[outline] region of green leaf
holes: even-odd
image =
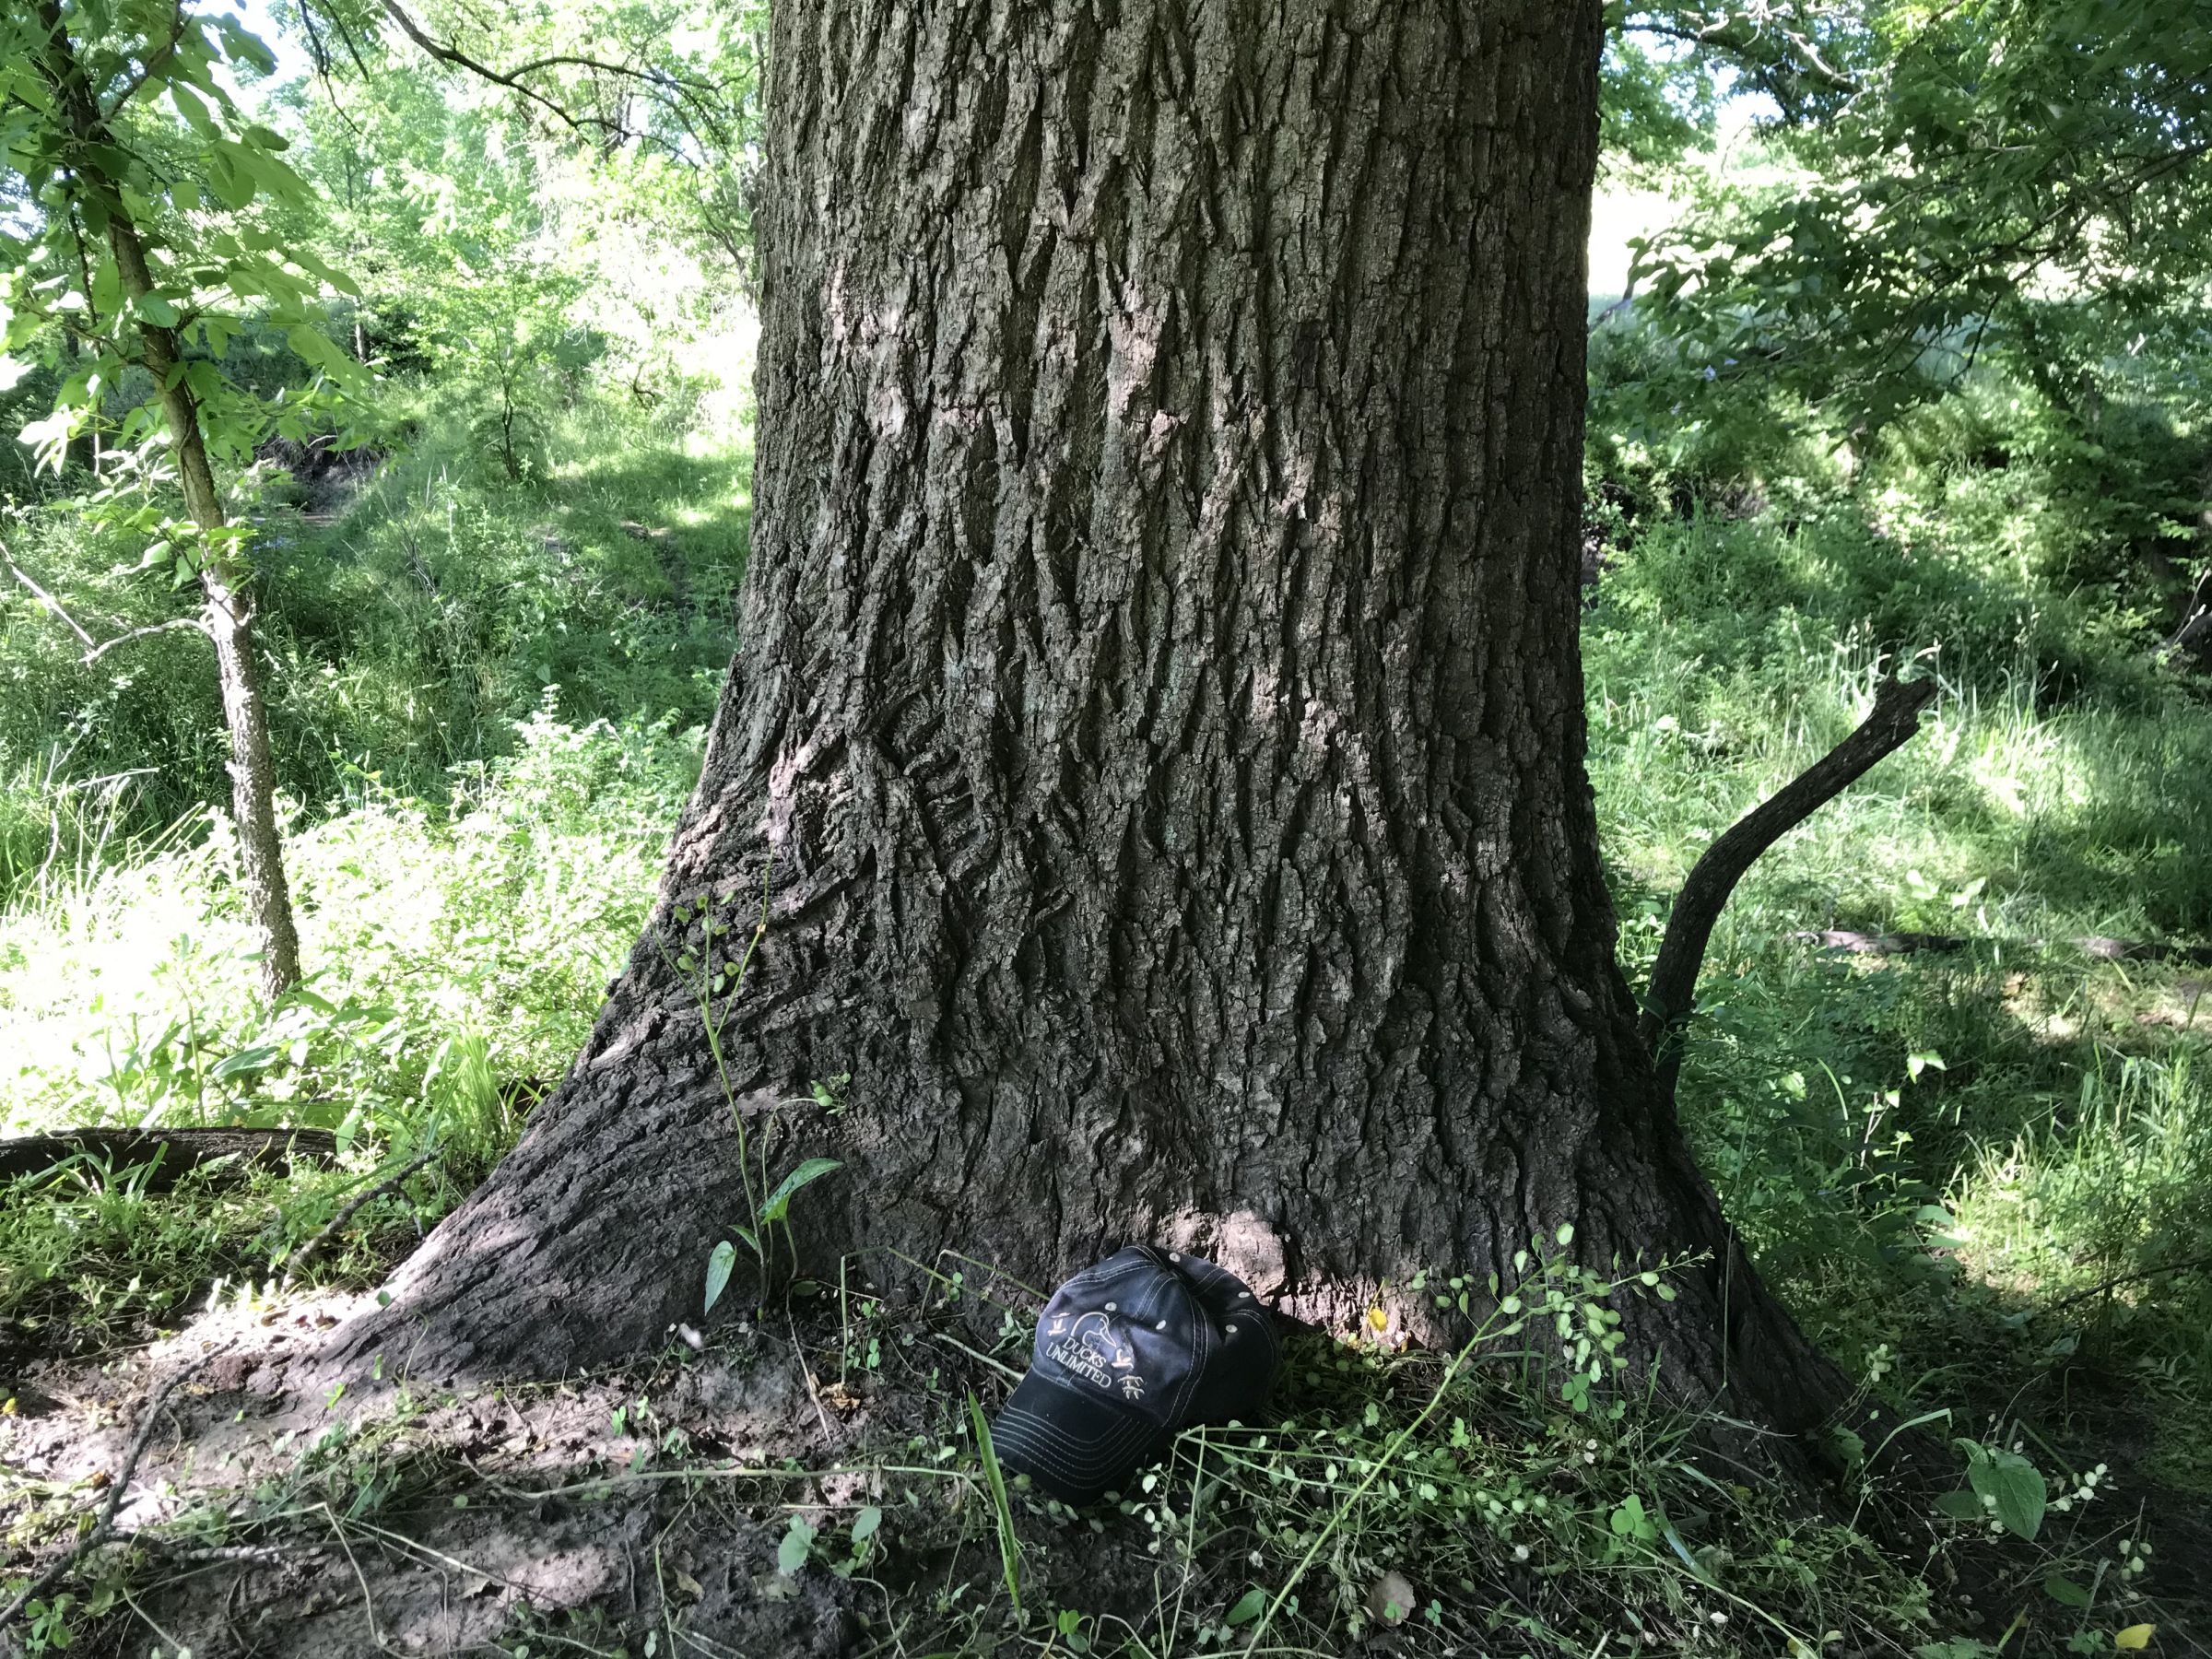
[[[180,314],[172,302],[158,294],[147,294],[136,301],[136,311],[141,317],[161,327],[174,327]]]
[[[881,1525],[883,1515],[880,1507],[870,1505],[863,1508],[856,1516],[851,1528],[851,1540],[855,1545],[865,1543],[877,1532]]]
[[[234,63],[244,62],[267,76],[276,72],[276,61],[267,46],[231,18],[227,16],[217,18],[215,25],[222,38],[226,55]]]
[[[120,276],[116,263],[112,254],[103,258],[93,272],[88,298],[95,310],[102,315],[111,315],[117,308],[121,298]]]
[[[218,160],[228,160],[236,175],[246,180],[250,187],[258,186],[281,202],[297,203],[306,200],[309,194],[303,181],[289,166],[273,155],[249,145],[229,140],[216,140],[210,153]]]
[[[2086,1609],[2091,1606],[2092,1599],[2089,1592],[2077,1583],[2058,1573],[2053,1573],[2044,1579],[2042,1586],[2046,1594],[2053,1600],[2068,1607]]]
[[[967,1393],[968,1412],[977,1451],[993,1504],[1001,1557],[1003,1577],[1017,1616],[1022,1611],[1019,1544],[1014,1526],[1004,1473],[995,1453],[989,1424],[972,1390]]]
[[[288,329],[286,338],[290,349],[304,361],[316,368],[328,368],[332,360],[340,355],[335,346],[316,329],[304,324]]]
[[[1257,1587],[1250,1588],[1225,1614],[1225,1624],[1233,1628],[1248,1623],[1258,1618],[1265,1606],[1267,1597],[1265,1591]]]
[[[286,255],[293,264],[318,276],[335,289],[351,297],[359,298],[361,290],[350,277],[331,266],[305,248],[288,251]]]
[[[817,1530],[798,1515],[794,1515],[785,1535],[779,1544],[777,1557],[779,1571],[787,1576],[795,1574],[806,1562],[811,1553]]]
[[[735,1247],[726,1240],[717,1242],[711,1253],[706,1277],[703,1312],[710,1313],[725,1289],[732,1275],[735,1259]]]
[[[806,1159],[790,1172],[763,1204],[759,1218],[763,1225],[784,1219],[792,1198],[801,1188],[841,1167],[841,1161],[823,1158]]]
[[[220,203],[233,211],[242,210],[252,202],[256,189],[255,180],[240,170],[227,150],[218,149],[210,154],[208,182]],[[234,272],[229,279],[234,289],[238,287],[237,276]]]
[[[2042,1477],[2025,1457],[2006,1450],[1977,1447],[1968,1457],[1968,1479],[1975,1494],[2006,1529],[2024,1540],[2031,1541],[2038,1534],[2045,1511],[2047,1489]]]
[[[255,1044],[228,1055],[210,1069],[208,1075],[212,1079],[225,1080],[267,1070],[282,1057],[286,1045],[280,1042]]]
[[[171,100],[180,114],[195,132],[207,138],[219,137],[219,130],[205,100],[182,82],[171,80],[168,88]]]

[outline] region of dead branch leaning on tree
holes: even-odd
[[[1639,1030],[1654,1060],[1663,1095],[1671,1103],[1679,1072],[1683,1030],[1694,1007],[1696,982],[1712,928],[1736,885],[1759,856],[1917,733],[1920,715],[1935,700],[1939,686],[1933,677],[1906,682],[1890,677],[1878,685],[1872,710],[1857,728],[1819,760],[1738,821],[1709,847],[1692,869],[1677,897],[1652,974]]]

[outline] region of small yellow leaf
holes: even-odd
[[[1369,1326],[1378,1334],[1384,1332],[1389,1325],[1389,1316],[1386,1311],[1379,1305],[1370,1307],[1366,1316]]]
[[[2115,1649],[2125,1651],[2142,1650],[2147,1646],[2155,1631],[2155,1624],[2141,1623],[2118,1630],[2113,1637]]]

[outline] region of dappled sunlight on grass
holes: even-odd
[[[417,1112],[422,1078],[440,1042],[460,1030],[488,1043],[500,1078],[558,1078],[644,920],[667,835],[696,771],[699,740],[655,724],[574,729],[542,714],[524,725],[520,755],[489,765],[455,813],[382,796],[294,833],[287,843],[310,979],[302,1000],[272,1018],[259,1007],[230,849],[223,830],[146,862],[101,870],[0,915],[0,1043],[12,1060],[0,1089],[11,1129],[111,1123],[311,1122],[382,1131]],[[248,1065],[238,1056],[275,1048]]]
[[[1735,1221],[1799,1311],[1845,1362],[1879,1350],[1921,1370],[1925,1393],[1969,1392],[1990,1371],[2029,1378],[2071,1364],[2155,1369],[2162,1382],[2161,1467],[2194,1479],[2179,1450],[2212,1430],[2212,1274],[2200,1265],[2071,1301],[2103,1283],[2204,1253],[2212,1229],[2212,1008],[2199,1007],[2212,969],[2093,958],[2075,943],[2088,936],[2202,945],[2212,930],[2212,726],[2198,691],[2112,655],[2107,678],[2082,670],[2057,701],[2030,672],[1969,673],[1947,649],[1926,658],[1946,687],[1919,736],[1759,861],[1715,929],[1680,1090],[1685,1121]],[[1842,529],[1791,536],[1757,519],[1653,524],[1606,574],[1586,629],[1593,774],[1632,982],[1649,966],[1672,893],[1712,838],[1841,739],[1866,707],[1884,638],[1865,623],[1893,553],[1868,542],[1860,569]],[[1823,952],[1807,935],[1825,928],[1946,935],[1960,947],[1880,958]],[[1939,635],[1888,637],[1887,652],[1910,654]]]

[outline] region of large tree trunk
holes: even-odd
[[[756,528],[739,653],[653,924],[574,1070],[487,1186],[446,1222],[344,1350],[424,1371],[550,1371],[621,1354],[698,1315],[704,1258],[750,1202],[696,986],[708,950],[693,907],[712,907],[714,962],[742,956],[765,890],[766,929],[740,993],[713,1007],[728,1078],[771,1179],[810,1154],[845,1160],[794,1205],[800,1253],[817,1272],[858,1251],[874,1275],[952,1249],[1041,1286],[1132,1238],[1204,1245],[1306,1314],[1343,1319],[1419,1268],[1512,1275],[1514,1252],[1571,1222],[1574,1255],[1594,1264],[1710,1253],[1676,1301],[1627,1307],[1632,1343],[1685,1390],[1794,1426],[1827,1408],[1835,1382],[1743,1261],[1657,1092],[1618,970],[1587,779],[1577,631],[1585,274],[1600,18],[1596,0],[1278,0],[1278,4],[779,0],[772,63]],[[807,1100],[809,1081],[846,1074],[841,1112]]]

